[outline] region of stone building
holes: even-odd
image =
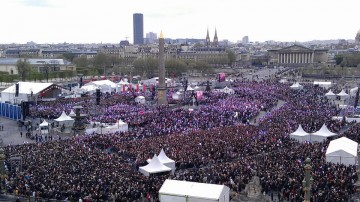
[[[328,58],[328,49],[313,49],[300,45],[296,44],[291,46],[280,49],[272,50],[268,50],[268,65],[278,66],[297,67],[321,66],[326,65]]]

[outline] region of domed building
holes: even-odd
[[[360,30],[359,30],[356,35],[355,40],[355,44],[360,45]]]

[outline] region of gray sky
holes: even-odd
[[[285,41],[305,41],[317,39],[321,40],[330,39],[354,39],[357,32],[360,28],[359,0],[213,0],[100,0],[0,0],[0,16],[1,22],[0,43],[24,43],[31,41],[38,43],[60,43],[64,42],[73,43],[116,43],[128,36],[131,43],[133,40],[132,13],[144,13],[144,35],[148,32],[158,33],[162,30],[165,37],[174,38],[205,38],[207,28],[209,28],[210,36],[212,40],[216,26],[219,40],[227,39],[235,42],[247,34],[251,41],[264,41],[268,40]]]

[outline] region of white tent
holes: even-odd
[[[301,125],[299,125],[298,129],[294,132],[290,134],[290,138],[297,140],[300,142],[310,141],[310,134],[304,131]]]
[[[193,182],[186,181],[182,181],[166,179],[159,191],[159,198],[161,202],[178,202],[182,201],[193,202],[208,202],[212,201],[223,202],[229,202],[230,189],[227,186],[223,185],[209,184]]]
[[[194,89],[190,86],[188,86],[186,90],[189,91],[193,91]]]
[[[323,87],[327,89],[331,87],[332,86],[332,82],[328,82],[314,81],[313,84],[315,85],[319,85],[317,86]]]
[[[158,156],[159,161],[164,165],[172,169],[172,174],[174,174],[176,168],[175,167],[175,161],[169,158],[168,158],[163,149],[161,149],[161,151],[159,155]],[[147,162],[150,163],[151,161],[151,159],[148,159]]]
[[[69,114],[69,116],[75,116],[76,115],[72,109],[71,110]]]
[[[61,122],[61,123],[67,125],[65,126],[69,126],[73,125],[73,124],[75,120],[69,116],[63,111],[61,115],[56,119],[54,119],[54,121]]]
[[[356,165],[357,157],[357,153],[358,143],[345,137],[340,137],[342,138],[336,139],[331,141],[327,149],[326,154],[326,162],[339,163],[347,165]]]
[[[96,85],[84,85],[86,86],[82,86],[81,89],[81,90],[92,93],[96,91],[97,87]]]
[[[41,127],[44,126],[48,126],[49,125],[48,121],[47,123],[45,119],[39,126]]]
[[[28,99],[31,94],[32,91],[33,95],[34,96],[38,96],[40,92],[54,84],[52,83],[43,83],[25,82],[18,82],[19,86],[19,92],[18,97],[15,97],[15,95],[16,89],[15,84],[7,88],[1,92],[1,101],[3,102],[7,101],[13,103],[19,103],[23,100],[24,101],[28,101]],[[61,92],[61,90],[59,90],[59,95]]]
[[[178,91],[178,92],[172,94],[172,98],[175,100],[180,100],[182,98],[183,94],[182,93]]]
[[[289,87],[292,89],[298,90],[303,88],[303,86],[301,85],[297,82],[295,83],[291,86]]]
[[[153,156],[155,157],[153,157],[148,165],[141,167],[139,167],[139,172],[140,172],[146,176],[150,176],[148,175],[158,173],[164,172],[168,172],[172,170],[172,169],[166,166],[161,163],[156,155]]]
[[[341,92],[337,94],[338,97],[339,95],[342,100],[347,99],[351,96],[349,95],[343,90]]]
[[[327,139],[325,138],[331,137],[337,135],[337,134],[330,131],[325,124],[326,123],[324,123],[320,130],[316,132],[311,134],[310,141],[313,142],[321,142],[325,140]]]
[[[48,134],[49,130],[48,128],[49,124],[48,121],[47,123],[45,119],[40,125],[39,124],[41,134]]]
[[[87,130],[87,134],[91,134],[94,132],[98,134],[112,134],[118,132],[128,132],[128,124],[124,122],[121,120],[118,121],[118,122],[114,124],[110,124],[106,123],[95,122],[96,128],[89,128],[91,129]],[[91,122],[90,121],[90,125],[92,125],[95,123]]]
[[[135,102],[139,104],[145,104],[146,102],[145,97],[143,96],[138,96],[135,98]]]
[[[352,96],[356,96],[357,90],[358,92],[358,87],[357,87],[350,89],[350,95]]]
[[[333,93],[331,89],[330,88],[329,92],[328,92],[324,95],[329,99],[335,99],[337,95]]]
[[[228,94],[234,94],[234,90],[230,88],[228,88],[227,86],[221,91]]]

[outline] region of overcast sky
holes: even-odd
[[[267,40],[286,41],[307,41],[317,39],[321,40],[332,39],[354,39],[357,32],[360,28],[359,0],[212,0],[68,0],[0,0],[0,16],[1,22],[0,37],[0,43],[25,43],[31,41],[38,43],[60,43],[64,42],[73,43],[118,43],[128,37],[129,41],[133,43],[133,34],[132,17],[133,13],[144,13],[144,35],[149,32],[159,33],[162,29],[165,38],[205,38],[207,28],[209,28],[211,41],[216,27],[217,29],[219,40],[227,39],[234,42],[247,35],[251,41],[258,41],[262,42]]]

